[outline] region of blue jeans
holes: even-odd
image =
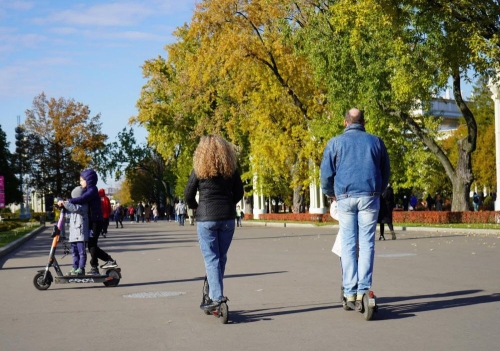
[[[209,285],[209,297],[214,301],[220,301],[224,297],[223,292],[223,280],[227,258],[227,253],[231,243],[235,229],[235,224],[234,220],[224,220],[222,221],[215,221],[197,222],[198,239],[205,264],[207,277]]]
[[[366,197],[348,197],[338,201],[339,223],[342,241],[341,258],[343,274],[343,284],[345,296],[349,296],[360,295],[367,292],[371,289],[374,258],[375,234],[380,203],[380,196]]]

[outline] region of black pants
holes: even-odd
[[[103,223],[102,232],[103,234],[107,234],[107,230],[109,225],[109,218],[103,218]]]
[[[121,216],[117,216],[115,219],[116,224],[116,228],[118,228],[118,224],[120,224],[123,229],[122,219]]]
[[[384,236],[384,222],[381,222],[380,225],[380,236]],[[387,224],[391,232],[393,232],[394,231],[392,222],[388,222]]]
[[[90,228],[91,226],[93,232],[93,236],[89,237],[88,246],[89,252],[91,256],[90,265],[93,267],[97,267],[99,262],[98,263],[98,258],[106,262],[112,259],[110,255],[105,252],[105,251],[98,247],[98,239],[102,229],[103,223],[102,221],[95,221],[90,223]]]

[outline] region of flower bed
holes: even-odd
[[[435,211],[393,211],[393,223],[414,223],[437,224],[462,223],[500,223],[500,212],[490,211],[471,212],[473,211],[463,212]],[[270,221],[282,221],[286,222],[291,221],[326,223],[326,222],[337,223],[337,221],[333,220],[329,214],[292,213],[273,213],[269,214],[260,214],[258,219]]]

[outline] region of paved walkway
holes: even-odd
[[[418,231],[409,230],[399,233],[398,240],[377,241],[373,290],[378,296],[379,312],[373,321],[366,322],[359,313],[343,310],[339,302],[340,280],[339,259],[330,252],[336,233],[335,228],[245,226],[237,229],[229,254],[224,290],[229,298],[230,323],[223,326],[217,318],[204,315],[199,309],[204,269],[194,226],[179,227],[173,222],[125,224],[125,229],[111,229],[108,238],[100,239],[101,246],[115,258],[123,269],[123,279],[117,288],[107,288],[100,284],[54,284],[46,291],[37,291],[31,282],[36,271],[45,265],[51,241],[49,227],[10,254],[0,259],[0,350],[121,350],[333,350],[497,350],[500,343],[498,324],[500,313],[500,271],[497,267],[500,256],[500,234]],[[64,271],[70,270],[71,257],[60,260]]]

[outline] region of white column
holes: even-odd
[[[495,84],[490,80],[489,86],[492,93],[492,99],[494,100],[495,120],[495,139],[496,161],[496,175],[497,179],[496,184],[496,190],[497,198],[495,202],[495,211],[500,211],[500,202],[499,198],[500,182],[500,96],[499,81]],[[500,75],[497,76],[500,78]]]
[[[310,185],[310,202],[309,213],[316,214],[322,214],[326,213],[326,208],[324,207],[323,194],[321,188],[317,185],[315,181],[312,181]]]
[[[266,213],[264,208],[265,204],[265,200],[263,195],[262,194],[262,190],[260,186],[259,188],[257,174],[255,174],[253,178],[253,218],[255,219],[259,219],[260,214],[262,214]]]

